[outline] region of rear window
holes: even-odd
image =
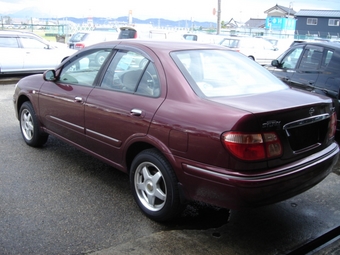
[[[9,48],[19,48],[19,47],[18,43],[17,38],[13,37],[0,37],[0,47]]]
[[[126,39],[137,38],[137,31],[136,31],[132,29],[121,29],[118,39]]]
[[[71,43],[72,42],[77,42],[84,41],[85,37],[86,37],[87,33],[79,33],[79,32],[75,34],[70,38]]]
[[[239,46],[239,39],[225,39],[223,40],[219,43],[223,46],[225,46],[231,48],[238,48]]]
[[[237,52],[232,51],[214,50],[189,50],[185,51],[172,52],[171,55],[180,70],[192,88],[199,96],[206,97],[211,97],[240,96],[252,94],[257,94],[280,90],[289,88],[283,83],[260,65]]]

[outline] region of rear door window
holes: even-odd
[[[19,48],[19,47],[18,43],[17,38],[13,37],[0,37],[0,47],[5,48]]]

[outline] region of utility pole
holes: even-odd
[[[221,34],[220,33],[221,25],[221,0],[218,0],[218,4],[217,17],[217,35]]]

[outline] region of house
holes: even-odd
[[[291,6],[287,7],[282,6],[276,4],[275,6],[265,11],[267,15],[265,26],[266,29],[274,33],[279,34],[291,34],[293,35],[295,31],[296,19],[295,21],[294,16],[297,12],[293,10]]]
[[[340,38],[340,10],[313,10],[303,9],[296,13],[295,12],[296,25],[295,34],[300,37],[305,38],[315,37],[326,38]]]

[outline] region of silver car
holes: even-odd
[[[77,51],[64,47],[58,47],[35,34],[29,32],[13,31],[0,31],[0,74],[29,73],[40,73],[48,69],[54,68],[67,58],[75,53]]]
[[[218,43],[223,46],[227,47],[235,51],[237,51],[245,55],[249,58],[253,60],[262,65],[270,65],[271,61],[277,58],[280,54],[277,48],[273,44],[266,40],[262,38],[250,37],[234,36],[226,37]]]

